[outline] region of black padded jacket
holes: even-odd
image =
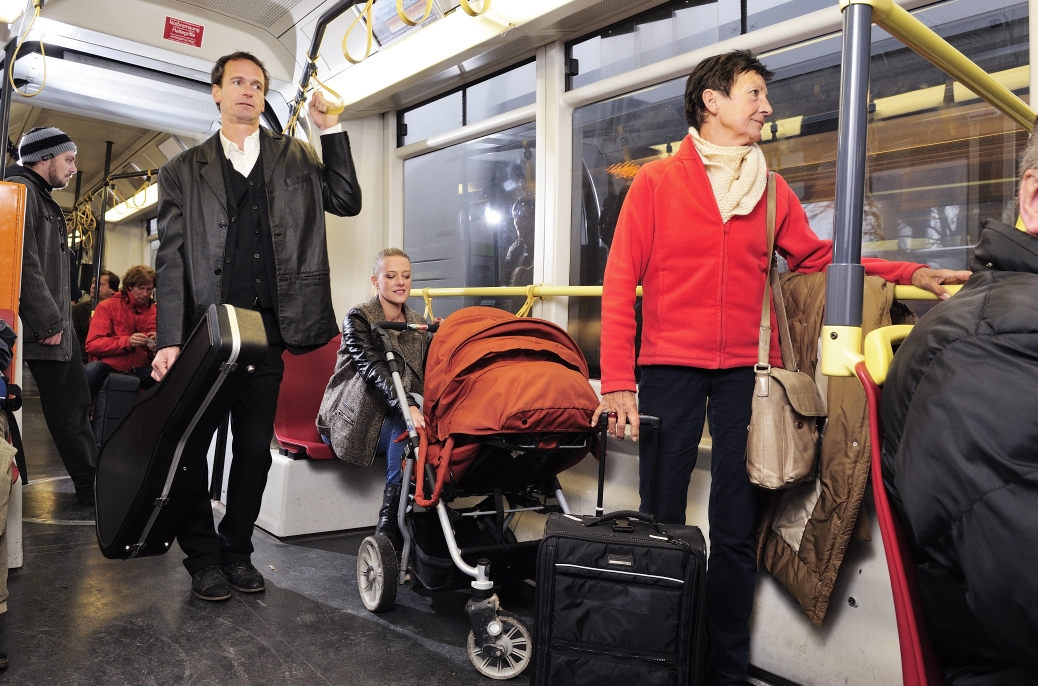
[[[947,670],[948,683],[1035,684],[1038,667],[1038,419],[1034,403],[1038,387],[1038,238],[988,219],[971,263],[975,273],[959,293],[924,315],[895,356],[883,393],[882,415],[884,430],[883,478],[904,521],[918,565],[918,583],[930,634]]]

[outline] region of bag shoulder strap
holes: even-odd
[[[767,186],[767,217],[768,253],[770,257],[770,266],[763,299],[758,351],[758,365],[769,365],[771,333],[770,308],[771,296],[773,292],[783,365],[788,370],[799,371],[795,353],[792,348],[786,311],[777,269],[777,259],[775,251],[776,225],[776,186],[774,172],[769,172]]]

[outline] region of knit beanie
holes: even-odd
[[[50,127],[37,127],[24,134],[20,142],[18,150],[20,164],[31,165],[67,152],[77,152],[77,147],[68,135],[56,128]]]

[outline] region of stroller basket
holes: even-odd
[[[492,493],[496,488],[506,493],[525,492],[532,487],[542,493],[553,493],[556,474],[572,464],[576,456],[583,456],[593,434],[574,433],[545,435],[523,434],[476,438],[482,445],[477,456],[458,483],[451,488],[451,496],[456,497]]]
[[[455,536],[463,557],[468,564],[475,565],[478,559],[485,558],[491,561],[495,582],[509,582],[534,578],[536,558],[540,540],[515,543],[499,544],[490,528],[470,517],[455,517],[453,523]],[[444,591],[468,588],[472,579],[456,567],[450,556],[447,543],[435,512],[414,512],[407,518],[407,527],[412,539],[415,554],[412,560],[414,575],[424,588],[434,591]]]

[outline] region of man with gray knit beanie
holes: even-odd
[[[70,265],[66,226],[62,210],[51,196],[52,190],[66,187],[75,172],[76,146],[68,135],[56,128],[39,126],[24,134],[19,145],[19,163],[7,168],[5,180],[22,184],[27,187],[20,306],[20,316],[25,326],[23,355],[38,386],[45,419],[61,458],[73,481],[79,502],[87,506],[94,504],[94,466],[96,462],[96,448],[89,424],[90,397],[78,342],[71,322]]]

